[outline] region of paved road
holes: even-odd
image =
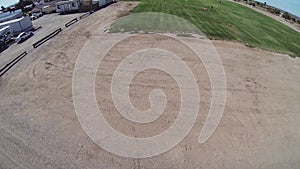
[[[41,26],[42,28],[34,32],[34,36],[29,39],[26,41],[20,44],[13,43],[9,48],[0,53],[0,67],[2,67],[10,61],[25,51],[29,52],[33,49],[32,44],[49,34],[51,32],[60,27],[64,27],[64,24],[70,20],[83,14],[81,13],[77,14],[63,15],[53,14],[46,15],[34,21],[33,22],[34,27],[38,27]]]

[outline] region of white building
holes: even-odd
[[[116,0],[91,0],[93,1],[87,0],[64,0],[66,1],[61,1],[56,3],[56,12],[63,14],[65,13],[80,12],[87,11],[92,9],[96,9],[96,10],[100,8],[108,5],[114,2]],[[93,4],[90,4],[91,3]]]
[[[17,10],[13,11],[15,12],[5,12],[0,14],[0,22],[4,22],[15,19],[20,18],[23,16],[23,13],[21,9]]]
[[[33,29],[33,26],[31,21],[29,17],[24,17],[20,18],[12,20],[6,22],[0,23],[0,28],[3,28],[9,26],[13,34],[16,35],[22,32],[28,31]]]
[[[63,14],[63,13],[67,13],[78,12],[79,10],[79,8],[81,4],[81,0],[66,0],[68,1],[64,1],[58,2],[56,4],[56,12]]]

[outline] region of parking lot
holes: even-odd
[[[66,15],[60,15],[56,13],[54,14],[45,15],[33,21],[33,28],[37,28],[41,26],[41,28],[34,31],[34,36],[31,37],[27,40],[22,43],[19,44],[12,42],[7,49],[0,53],[0,67],[2,67],[17,56],[24,52],[25,51],[29,52],[33,49],[32,44],[36,42],[46,36],[57,28],[64,27],[64,24],[73,19],[81,15],[83,15],[83,13],[70,14]]]

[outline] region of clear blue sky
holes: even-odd
[[[18,0],[0,0],[0,8],[2,6],[6,7],[14,4],[20,1]]]
[[[266,2],[270,5],[286,11],[293,14],[298,16],[299,18],[300,16],[300,0],[257,0],[255,1]]]

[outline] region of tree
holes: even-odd
[[[15,5],[17,9],[22,9],[24,12],[24,7],[28,5],[33,5],[31,4],[35,5],[34,4],[32,0],[19,0],[19,2]]]
[[[291,17],[288,12],[286,12],[281,16],[284,18],[288,20],[291,20]]]

